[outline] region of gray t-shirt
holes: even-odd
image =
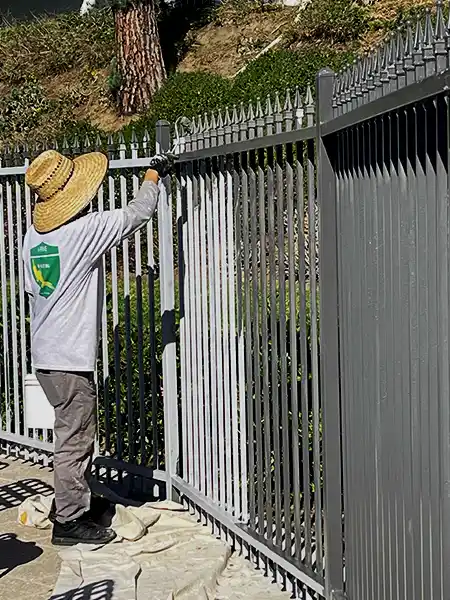
[[[103,305],[103,281],[102,256],[147,223],[156,211],[159,194],[159,186],[146,180],[133,201],[126,208],[88,214],[46,234],[39,234],[32,226],[27,232],[24,239],[23,254],[25,277],[25,289],[30,296],[31,308],[31,349],[34,369],[65,371],[86,372],[95,370]]]

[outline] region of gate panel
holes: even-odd
[[[180,287],[183,291],[181,355],[182,359],[182,477],[175,482],[190,501],[216,515],[222,524],[233,524],[233,533],[241,532],[261,567],[273,572],[280,581],[282,572],[291,576],[297,596],[317,599],[324,591],[322,427],[319,370],[318,212],[316,202],[316,136],[313,99],[310,92],[304,109],[299,94],[293,107],[289,93],[283,110],[277,97],[273,105],[269,98],[264,112],[260,105],[225,119],[201,125],[182,139],[178,183],[179,215],[181,219]]]
[[[448,510],[446,492],[449,429],[448,410],[448,97],[442,94],[352,125],[327,138],[327,146],[335,149],[338,231],[341,387],[343,434],[346,593],[351,600],[422,598],[445,598],[445,532],[442,519]]]

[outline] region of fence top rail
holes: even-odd
[[[178,162],[182,164],[194,161],[230,156],[254,150],[264,149],[303,141],[316,138],[316,126],[311,126],[303,129],[288,131],[243,141],[204,148],[186,152],[179,155]]]
[[[109,171],[124,169],[144,169],[149,167],[149,158],[143,157],[114,159],[109,161]],[[0,177],[25,175],[27,169],[29,164],[29,160],[25,158],[24,164],[16,166],[0,166]]]
[[[342,114],[327,122],[321,124],[320,129],[323,136],[330,135],[382,115],[405,108],[441,94],[450,92],[450,69],[446,69],[443,73],[431,76],[410,86],[396,91],[389,95],[379,98],[371,103],[356,108],[350,112]]]
[[[450,63],[450,9],[447,23],[444,14],[443,1],[436,0],[434,9],[428,9],[419,15],[415,24],[408,22],[391,34],[372,52],[358,58],[336,75],[333,94],[333,117],[340,116],[402,89],[407,88],[423,80],[446,70]]]

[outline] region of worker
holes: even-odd
[[[54,434],[55,438],[54,467],[55,506],[52,539],[53,545],[68,546],[79,543],[104,544],[114,540],[115,532],[94,522],[90,511],[91,503],[90,479],[96,429],[96,390],[94,378],[99,342],[100,322],[103,306],[103,281],[102,256],[147,224],[156,211],[159,194],[158,181],[170,173],[172,165],[170,157],[160,155],[151,159],[141,187],[133,201],[123,208],[101,212],[91,212],[91,202],[96,196],[108,171],[108,161],[104,153],[94,152],[70,159],[51,149],[39,155],[30,165],[26,174],[26,183],[37,196],[32,225],[25,235],[23,250],[25,285],[31,303],[31,357],[37,378],[55,412]]]

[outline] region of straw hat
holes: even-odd
[[[106,156],[98,152],[82,155],[72,160],[53,150],[48,150],[39,155],[30,165],[26,174],[26,183],[38,196],[33,218],[35,229],[42,234],[54,230],[69,221],[82,211],[94,198],[106,174],[108,163]]]

